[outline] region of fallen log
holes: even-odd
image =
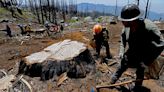
[[[25,74],[31,76],[31,77],[36,76],[41,77],[41,80],[47,80],[52,78],[55,77],[55,78],[59,76],[63,73],[66,72],[68,77],[75,78],[81,78],[86,76],[86,74],[87,74],[94,71],[95,69],[94,59],[92,58],[91,54],[87,48],[88,47],[84,44],[76,41],[67,40],[66,40],[53,44],[50,46],[39,52],[31,54],[20,61],[18,74]]]

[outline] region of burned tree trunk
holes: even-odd
[[[42,51],[31,55],[26,57],[22,60],[21,61],[19,67],[19,72],[17,73],[22,73],[31,76],[37,76],[41,77],[41,80],[47,80],[61,75],[62,73],[67,72],[67,76],[69,77],[76,78],[80,78],[84,77],[89,73],[94,72],[95,68],[94,61],[91,55],[91,54],[85,45],[85,44],[75,41],[67,40],[62,41],[64,42],[60,42],[52,45],[46,48]],[[35,58],[36,57],[38,58]]]

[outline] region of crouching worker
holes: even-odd
[[[108,34],[108,30],[106,28],[102,28],[102,26],[98,24],[96,24],[93,28],[93,35],[95,37],[91,40],[94,40],[96,45],[96,52],[97,54],[96,55],[98,59],[100,55],[100,50],[102,46],[105,46],[106,50],[106,59],[110,59],[113,57],[111,55],[109,46],[108,41],[109,37]]]
[[[136,68],[136,80],[135,85],[133,89],[134,91],[138,90],[142,88],[142,84],[144,77],[144,73],[145,67],[149,66],[160,54],[163,51],[164,47],[164,40],[158,28],[154,23],[147,19],[140,19],[141,13],[137,5],[133,4],[129,4],[125,6],[124,6],[119,17],[119,20],[123,22],[122,23],[124,26],[121,36],[120,53],[121,62],[118,68],[114,74],[112,76],[110,81],[112,85],[113,84],[121,77],[122,73],[127,70],[128,67]],[[126,43],[128,43],[128,47],[125,53],[124,53],[126,45]],[[142,89],[141,91],[138,92],[142,92]]]

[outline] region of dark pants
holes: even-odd
[[[5,31],[7,32],[7,36],[12,37],[11,31],[12,30],[8,29]]]
[[[105,46],[106,50],[106,55],[107,57],[111,57],[109,45],[107,41],[102,41],[104,42],[101,41],[97,41],[96,44],[96,51],[99,57],[100,53],[100,51],[102,46]]]
[[[136,79],[137,81],[135,83],[136,86],[141,86],[144,78],[144,73],[145,67],[144,63],[140,61],[142,59],[138,59],[137,56],[133,55],[129,55],[131,54],[127,55],[124,55],[124,57],[121,61],[121,63],[117,69],[117,70],[112,77],[112,83],[115,83],[119,78],[120,76],[121,78],[122,73],[128,69],[130,67],[138,69],[136,71],[136,77],[137,75]]]

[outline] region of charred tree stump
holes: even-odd
[[[52,78],[56,78],[56,77],[61,75],[62,73],[67,72],[67,76],[73,78],[81,78],[86,77],[86,74],[90,73],[95,71],[95,62],[91,55],[91,54],[84,44],[79,42],[67,40],[62,41],[64,42],[60,42],[56,44],[53,44],[53,47],[52,45],[48,47],[42,51],[37,53],[34,53],[34,55],[28,56],[26,57],[22,60],[20,62],[18,74],[24,74],[33,77],[38,76],[36,77],[41,77],[41,80],[47,80]],[[65,53],[71,54],[73,53],[67,51],[70,51],[70,46],[71,46],[72,50],[77,51],[74,55],[67,55],[71,57],[68,57],[61,54],[67,54]],[[56,52],[52,52],[48,50],[47,49],[54,49],[52,50]],[[44,54],[47,53],[48,53],[48,55],[44,55]],[[35,56],[37,57],[35,60],[34,57]],[[73,44],[72,45],[69,46],[69,44]],[[63,49],[65,50],[61,50],[61,48]],[[44,56],[41,56],[39,55],[43,55]],[[39,59],[37,58],[41,58],[42,59]],[[46,52],[43,52],[44,50]],[[60,55],[62,56],[57,56]],[[52,46],[52,48],[50,47]],[[51,54],[49,53],[51,52]],[[39,54],[40,52],[41,54]],[[79,45],[76,45],[77,44]]]

